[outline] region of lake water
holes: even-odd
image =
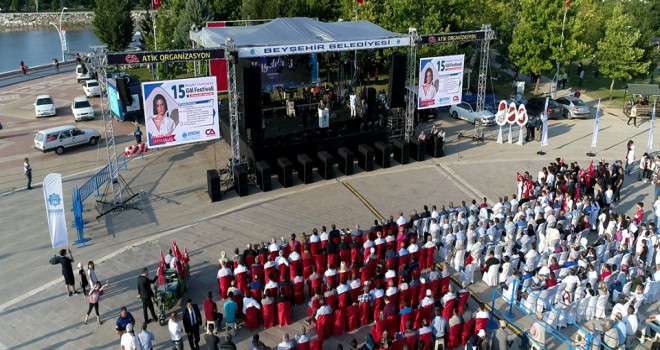
[[[57,58],[61,63],[62,59],[60,42],[58,34],[54,27],[28,31],[16,31],[0,32],[0,72],[4,72],[19,69],[20,61],[24,61],[28,67],[50,64],[53,58]],[[90,46],[101,43],[94,33],[91,28],[67,30],[66,36],[69,51],[91,52]],[[67,56],[67,61],[75,58]]]

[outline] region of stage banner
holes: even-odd
[[[418,109],[426,109],[459,104],[462,98],[462,87],[464,63],[464,55],[449,56],[426,58],[420,59],[418,97]]]
[[[43,182],[43,187],[49,231],[52,247],[54,249],[59,247],[68,245],[67,222],[65,216],[65,212],[63,199],[62,180],[61,174],[55,173],[51,173],[46,176]]]
[[[146,82],[142,84],[144,110],[148,147],[153,148],[176,146],[189,143],[219,139],[220,133],[218,113],[217,91],[216,78],[212,77],[207,77],[151,82]]]
[[[319,128],[328,128],[329,126],[329,111],[326,107],[325,109],[318,109],[319,121]]]
[[[350,51],[359,50],[371,50],[397,47],[410,46],[410,37],[399,37],[397,38],[377,39],[346,41],[315,43],[292,45],[261,46],[239,47],[238,52],[240,58],[249,58],[275,56],[283,56],[295,54],[306,54],[328,52]]]
[[[213,59],[209,61],[209,68],[211,75],[216,77],[218,91],[223,92],[228,91],[227,65],[226,59]],[[212,21],[207,23],[206,27],[225,27],[226,25],[224,21]]]
[[[549,101],[549,97],[547,97],[545,103],[544,112],[541,119],[542,119],[542,128],[541,147],[549,146],[548,145],[548,113],[547,115]]]
[[[62,50],[64,51],[68,51],[68,46],[66,36],[66,29],[62,28],[61,31],[61,35],[62,43],[61,41]]]

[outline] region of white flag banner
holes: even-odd
[[[544,112],[542,116],[542,125],[543,130],[542,131],[541,146],[543,147],[548,146],[548,117],[547,113],[549,101],[549,97],[546,97],[545,107],[544,108]]]
[[[598,136],[599,128],[600,108],[600,106],[601,100],[599,99],[597,107],[596,115],[594,123],[594,126],[592,139],[591,148],[595,148],[597,145]]]
[[[647,146],[648,150],[652,150],[653,146],[654,130],[654,125],[656,114],[656,104],[654,104],[652,116],[651,121]]]
[[[64,51],[68,51],[68,47],[66,37],[66,31],[67,30],[63,29],[61,31],[62,43],[61,41],[62,50]]]
[[[67,223],[65,217],[65,209],[63,199],[62,182],[62,178],[61,174],[55,173],[51,173],[46,176],[43,182],[43,188],[50,236],[53,249],[59,247],[68,245]]]

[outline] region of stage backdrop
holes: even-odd
[[[220,135],[218,112],[216,77],[203,77],[166,81],[150,82],[142,84],[144,102],[144,109],[148,148],[168,147],[195,142],[219,139]]]
[[[418,96],[418,109],[425,109],[457,104],[461,102],[462,94],[462,87],[464,63],[464,55],[449,56],[426,58],[420,59]]]

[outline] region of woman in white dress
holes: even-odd
[[[433,99],[437,92],[435,87],[433,83],[433,72],[431,68],[430,67],[426,69],[424,82],[421,89],[422,95],[419,97],[423,100],[426,100]]]
[[[149,123],[147,129],[152,137],[164,136],[171,135],[175,127],[175,123],[170,117],[168,112],[167,102],[164,96],[158,93],[153,100],[153,110],[155,115],[146,122]]]

